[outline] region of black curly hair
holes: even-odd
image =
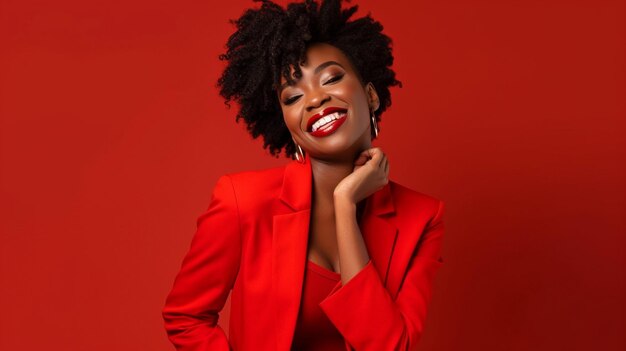
[[[238,28],[229,38],[226,45],[227,53],[219,55],[219,59],[228,63],[217,83],[226,105],[230,108],[229,101],[234,100],[241,106],[235,121],[243,118],[247,125],[247,129],[254,139],[262,135],[265,149],[269,148],[271,155],[277,157],[284,147],[287,156],[293,157],[295,145],[283,118],[277,91],[282,75],[289,83],[293,83],[289,68],[294,67],[294,76],[299,79],[302,73],[299,66],[305,64],[307,45],[317,42],[323,42],[334,46],[339,49],[348,57],[355,68],[362,84],[372,81],[380,101],[379,109],[374,113],[378,122],[381,115],[391,104],[390,85],[402,87],[402,83],[395,79],[395,72],[389,68],[393,62],[390,37],[382,33],[383,26],[368,15],[351,21],[347,20],[359,9],[356,5],[345,9],[341,9],[341,0],[322,0],[321,5],[313,0],[287,4],[286,10],[270,0],[252,0],[263,3],[259,9],[248,9],[238,19],[228,21]]]

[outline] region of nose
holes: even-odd
[[[310,91],[309,98],[307,101],[306,108],[307,112],[308,112],[321,106],[330,99],[330,96],[322,89],[314,89]]]

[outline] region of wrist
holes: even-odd
[[[334,201],[335,209],[352,209],[356,210],[356,204],[350,197],[340,194],[334,194]]]

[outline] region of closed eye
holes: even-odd
[[[342,79],[344,75],[339,75],[334,77],[333,77],[328,80],[324,83],[324,85],[328,84],[333,83]],[[297,95],[288,99],[283,102],[285,105],[289,105],[293,103],[298,100],[301,95]]]
[[[338,81],[342,79],[343,75],[339,75],[334,77],[333,77],[327,81],[326,82],[325,84],[334,82]]]
[[[300,96],[301,95],[297,95],[297,96],[292,97],[288,99],[283,102],[285,105],[289,105],[296,101]]]

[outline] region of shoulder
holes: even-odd
[[[390,190],[394,200],[395,205],[399,215],[412,216],[418,215],[429,221],[441,219],[444,209],[444,201],[430,194],[419,191],[408,187],[395,181],[389,180]]]
[[[262,206],[270,204],[273,199],[279,195],[282,186],[285,168],[285,165],[275,167],[226,173],[219,178],[217,182],[218,186],[228,187],[233,194],[239,206],[248,207],[252,205],[257,206]]]
[[[279,166],[267,168],[234,172],[225,174],[221,177],[227,177],[232,183],[234,188],[240,192],[253,191],[259,191],[261,190],[266,191],[274,188],[278,188],[282,185],[285,167],[285,165]]]

